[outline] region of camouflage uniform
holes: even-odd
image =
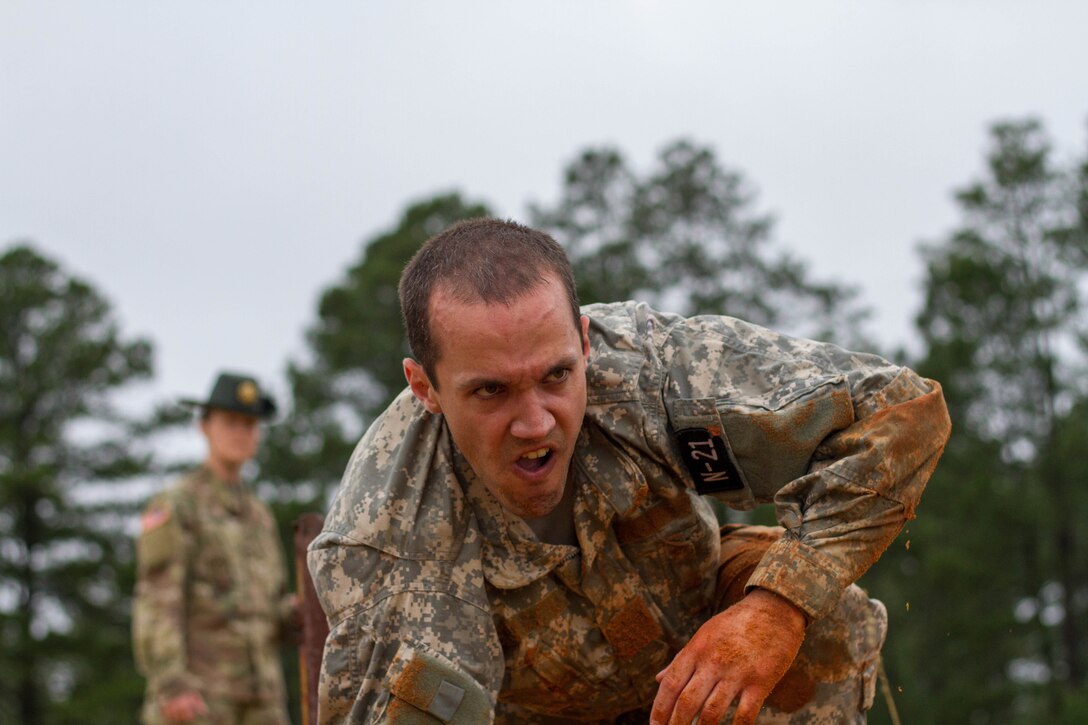
[[[653,703],[658,673],[711,615],[755,586],[772,590],[799,606],[813,622],[797,664],[765,712],[775,722],[860,722],[884,629],[884,608],[850,585],[876,560],[912,514],[947,437],[949,424],[939,386],[880,358],[785,336],[727,317],[680,318],[633,303],[586,306],[591,321],[587,411],[571,465],[577,547],[543,543],[489,493],[454,445],[440,415],[431,415],[405,391],[367,431],[350,461],[321,535],[311,545],[308,562],[331,627],[324,654],[320,698],[322,723],[610,722]],[[742,511],[772,500],[785,533],[721,530],[704,492]],[[849,681],[848,703],[831,703],[835,684]],[[827,658],[827,643],[836,638],[840,657]]]
[[[286,591],[285,562],[274,519],[266,506],[243,485],[223,482],[202,466],[149,502],[142,518],[142,530],[137,544],[138,578],[134,608],[133,634],[137,668],[149,680],[142,720],[147,723],[163,723],[159,703],[188,690],[200,693],[209,707],[209,714],[194,723],[287,723],[284,682],[276,644],[288,632],[295,613]]]

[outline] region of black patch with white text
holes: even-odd
[[[695,482],[697,492],[702,495],[715,492],[739,490],[745,487],[728,451],[727,446],[719,431],[706,428],[689,428],[676,432],[682,457]]]

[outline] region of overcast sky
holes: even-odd
[[[713,146],[724,163],[743,172],[759,191],[759,209],[777,214],[776,240],[810,263],[818,275],[858,284],[877,313],[873,330],[887,345],[912,342],[911,319],[920,305],[918,241],[939,239],[957,220],[949,192],[980,173],[988,123],[1035,114],[1044,120],[1061,155],[1083,154],[1088,140],[1088,1],[985,0],[746,1],[351,2],[59,2],[0,0],[0,247],[26,239],[107,294],[127,334],[151,337],[158,353],[154,396],[203,395],[219,367],[253,371],[280,392],[287,358],[300,357],[319,293],[359,257],[360,242],[393,225],[407,202],[452,189],[486,201],[502,215],[524,219],[526,202],[555,200],[562,167],[587,144],[615,144],[643,171],[666,142],[682,135]]]

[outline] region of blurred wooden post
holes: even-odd
[[[294,552],[297,589],[299,593],[302,630],[299,653],[301,688],[301,725],[317,725],[318,683],[324,643],[329,630],[326,617],[318,601],[313,583],[306,562],[306,551],[309,544],[321,531],[323,524],[323,516],[316,513],[305,513],[294,522]]]

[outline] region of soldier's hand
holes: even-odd
[[[660,686],[651,712],[651,725],[690,725],[698,714],[700,725],[717,725],[735,700],[739,703],[733,725],[752,725],[765,699],[790,666],[804,639],[805,616],[794,605],[768,590],[755,589],[737,603],[706,622],[666,668],[656,676]]]
[[[160,708],[163,715],[169,722],[188,722],[199,716],[207,714],[207,707],[200,693],[190,691],[175,696],[164,701]]]

